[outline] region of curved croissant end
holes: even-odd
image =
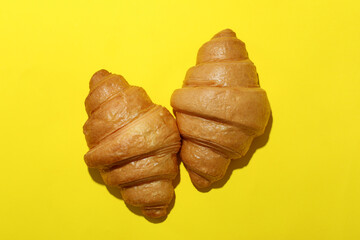
[[[85,162],[89,167],[98,168],[106,185],[119,187],[123,198],[125,202],[141,208],[144,215],[155,218],[167,215],[167,208],[173,197],[174,193],[172,181],[178,173],[176,154],[180,147],[180,138],[175,120],[168,110],[161,106],[153,104],[143,88],[129,85],[122,76],[110,73],[105,70],[100,70],[94,74],[90,81],[90,92],[85,101],[86,110],[89,117],[83,128],[87,143],[90,149],[85,155]]]
[[[254,137],[263,134],[270,115],[270,106],[265,91],[259,87],[258,77],[255,66],[249,59],[244,43],[238,39],[232,30],[227,29],[218,33],[198,50],[196,66],[190,68],[186,75],[182,89],[175,90],[171,98],[171,104],[176,115],[178,127],[183,139],[183,143],[180,154],[181,158],[187,169],[194,185],[198,188],[204,188],[223,177],[231,160],[242,157],[248,150]]]

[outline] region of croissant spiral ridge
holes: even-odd
[[[86,163],[89,167],[99,169],[102,177],[106,185],[119,187],[123,198],[126,203],[141,208],[144,215],[153,218],[161,217],[167,214],[167,208],[174,195],[172,181],[178,173],[178,167],[176,155],[180,147],[180,137],[175,120],[166,108],[154,104],[142,88],[129,85],[122,76],[110,73],[105,70],[100,70],[93,75],[90,81],[90,92],[85,101],[85,105],[88,117],[83,129],[89,150],[84,157]]]
[[[198,52],[196,65],[188,70],[183,83],[183,88],[175,90],[171,98],[171,105],[174,110],[179,130],[183,140],[180,156],[188,171],[193,184],[198,188],[204,188],[223,178],[231,159],[236,159],[245,155],[255,137],[263,134],[270,115],[270,106],[265,91],[259,87],[258,77],[255,66],[249,59],[244,43],[238,39],[232,30],[227,29],[218,33],[200,48]]]

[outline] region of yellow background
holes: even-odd
[[[0,239],[360,239],[360,139],[360,14],[358,1],[319,1],[313,0],[291,1],[228,1],[169,1],[35,1],[2,1],[0,11],[0,137],[1,155],[0,194]],[[208,192],[199,192],[192,185],[182,164],[180,182],[176,189],[176,204],[164,222],[152,222],[130,211],[114,192],[92,178],[83,160],[87,148],[81,127],[87,119],[84,103],[91,74],[102,68],[123,75],[131,84],[141,86],[146,90],[154,102],[170,108],[169,100],[173,90],[180,87],[187,69],[194,65],[198,48],[223,28],[232,28],[246,44],[249,55],[257,67],[262,87],[267,91],[273,113],[273,120],[267,142],[265,137],[255,141],[254,155],[241,163],[234,163],[229,181]]]

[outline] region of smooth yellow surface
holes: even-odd
[[[240,1],[236,0],[208,1],[35,1],[2,1],[0,11],[0,136],[1,156],[0,193],[0,239],[248,239],[360,239],[360,5],[358,1],[303,0],[299,1]],[[268,142],[254,153],[248,165],[236,163],[229,181],[221,187],[207,192],[199,192],[193,187],[185,170],[181,164],[181,180],[176,189],[175,205],[165,222],[153,223],[132,212],[103,185],[93,181],[83,160],[87,148],[81,128],[87,118],[84,105],[89,79],[94,72],[102,68],[121,74],[132,84],[142,86],[155,102],[170,108],[170,97],[174,89],[179,88],[188,68],[194,65],[198,48],[223,28],[232,28],[246,44],[250,57],[257,67],[262,87],[267,91],[273,113],[273,122]]]

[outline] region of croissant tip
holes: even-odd
[[[150,218],[161,218],[166,216],[167,214],[167,206],[162,207],[146,208],[142,209],[142,211],[143,215]]]
[[[225,29],[221,31],[214,35],[215,36],[211,39],[217,38],[226,37],[236,37],[236,33],[232,30],[228,28],[226,29]]]
[[[191,180],[193,184],[197,189],[201,189],[209,187],[212,183],[212,182],[205,178],[190,170],[188,170]]]
[[[90,89],[94,86],[104,77],[110,74],[111,73],[104,69],[102,69],[100,70],[96,72],[95,72],[91,78],[90,83]]]
[[[98,70],[98,71],[94,73],[92,77],[97,76],[105,76],[110,74],[110,72],[104,69],[102,69]]]

